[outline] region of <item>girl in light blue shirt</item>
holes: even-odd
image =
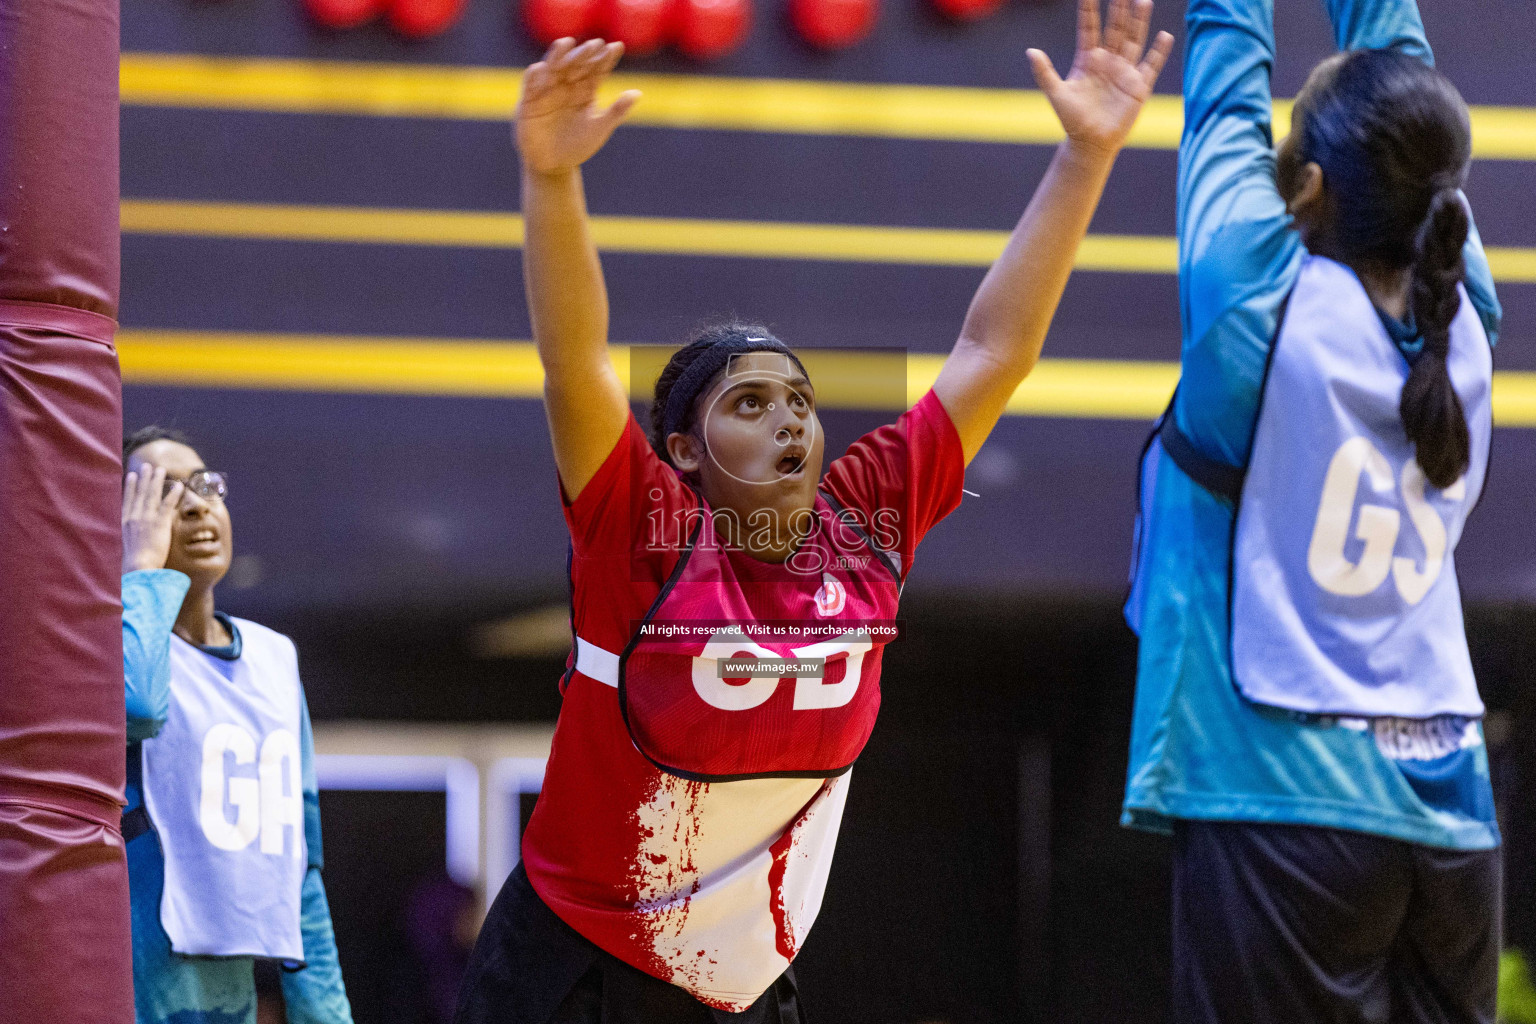
[[[1274,50],[1271,0],[1192,0],[1188,6],[1184,128],[1179,167],[1180,298],[1183,323],[1182,382],[1144,474],[1137,585],[1129,612],[1142,637],[1123,823],[1174,834],[1175,1021],[1492,1021],[1500,926],[1499,837],[1480,726],[1475,717],[1312,714],[1250,700],[1232,672],[1232,580],[1248,568],[1231,560],[1239,503],[1286,302],[1307,266],[1331,266],[1368,310],[1360,329],[1398,357],[1409,384],[1381,429],[1416,451],[1415,471],[1447,494],[1476,455],[1445,366],[1449,327],[1464,295],[1476,316],[1461,328],[1493,342],[1501,314],[1480,242],[1459,192],[1471,148],[1465,105],[1436,72],[1413,0],[1326,0],[1341,55],[1319,65],[1297,101],[1291,137],[1274,147],[1270,79]],[[1360,558],[1348,538],[1342,557]]]
[[[214,610],[212,589],[228,569],[232,548],[223,476],[208,470],[183,436],[173,431],[145,427],[125,442],[123,622],[125,688],[129,767],[123,831],[127,844],[133,939],[134,997],[137,1024],[259,1024],[278,1014],[289,1024],[352,1024],[351,1010],[342,979],[321,870],[322,861],[317,779],[307,705],[301,709],[300,750],[304,831],[308,858],[299,900],[304,965],[260,962],[274,981],[267,1007],[258,1015],[257,960],[250,956],[184,956],[173,951],[160,914],[167,869],[162,844],[145,808],[141,744],[161,733],[172,702],[171,646],[174,632],[210,657],[232,661],[242,657],[242,636],[232,618]]]

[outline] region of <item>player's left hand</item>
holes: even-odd
[[[1149,49],[1146,44],[1153,3],[1149,0],[1110,0],[1107,27],[1100,31],[1099,0],[1080,0],[1077,49],[1072,67],[1065,80],[1057,74],[1048,56],[1036,48],[1027,52],[1037,84],[1046,95],[1071,142],[1095,151],[1114,154],[1124,143],[1170,54],[1174,39],[1168,32],[1159,32]]]

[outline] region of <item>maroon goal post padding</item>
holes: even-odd
[[[112,339],[118,299],[118,0],[0,0],[0,1024],[129,1024],[134,1019],[126,866],[117,824],[124,771],[124,716],[120,614],[120,381]]]

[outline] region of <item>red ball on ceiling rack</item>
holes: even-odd
[[[750,0],[678,0],[677,30],[675,40],[677,49],[685,55],[696,60],[715,60],[737,50],[744,41],[751,28],[752,12]]]
[[[467,0],[388,0],[387,21],[394,30],[410,38],[428,38],[442,33],[459,21]]]
[[[635,56],[646,56],[654,53],[671,40],[676,22],[677,6],[674,0],[605,0],[600,12],[601,32],[606,40],[623,42],[626,53]]]
[[[956,21],[969,21],[978,20],[994,13],[1001,7],[1002,0],[932,0],[934,6],[939,12]]]
[[[792,23],[801,36],[812,45],[825,49],[842,49],[856,44],[869,34],[878,19],[879,0],[789,0],[789,15]]]
[[[364,24],[379,14],[383,8],[383,0],[303,0],[304,9],[314,21],[327,28],[338,30],[350,29]]]
[[[521,10],[523,23],[534,40],[542,46],[547,46],[557,39],[568,36],[579,40],[592,37],[597,32],[601,10],[599,0],[522,0]]]

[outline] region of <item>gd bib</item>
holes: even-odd
[[[575,670],[617,688],[621,712],[636,748],[661,770],[699,782],[772,777],[830,777],[847,772],[870,736],[880,703],[879,678],[883,648],[894,636],[901,583],[891,555],[877,547],[860,516],[818,493],[812,528],[796,552],[783,565],[730,556],[708,508],[700,506],[677,566],[623,652],[609,653],[577,637]]]

